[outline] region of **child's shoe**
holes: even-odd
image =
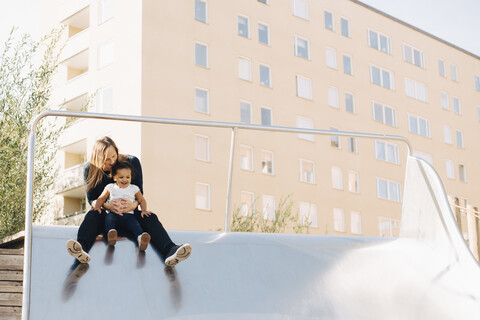
[[[116,244],[118,232],[114,229],[110,229],[107,235],[108,243],[110,246],[114,246]]]
[[[71,239],[67,241],[67,251],[81,263],[88,263],[91,259],[89,255],[84,251],[81,245],[78,241]]]
[[[170,250],[165,261],[166,266],[172,267],[179,263],[180,262],[186,259],[190,256],[192,249],[190,245],[189,244],[186,244],[182,245],[176,245],[170,249]]]
[[[151,238],[149,234],[145,232],[140,235],[139,234],[137,241],[138,239],[139,250],[141,251],[145,251],[148,246],[149,243]]]

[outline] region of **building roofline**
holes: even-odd
[[[368,9],[386,17],[392,20],[410,28],[425,35],[443,43],[477,59],[480,60],[480,56],[473,53],[454,44],[436,36],[432,34],[410,24],[393,16],[371,6],[360,1],[356,0],[349,0],[352,2],[362,6]]]

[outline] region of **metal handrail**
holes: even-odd
[[[28,143],[27,174],[26,193],[25,232],[24,265],[23,290],[22,313],[22,319],[30,319],[31,269],[32,229],[33,199],[34,163],[34,157],[36,130],[39,121],[44,118],[49,116],[62,117],[71,117],[93,119],[114,120],[136,122],[192,126],[226,128],[232,129],[228,173],[226,206],[225,219],[225,232],[229,232],[229,215],[231,204],[231,195],[233,171],[234,157],[237,133],[239,129],[263,131],[323,135],[347,136],[363,138],[395,140],[405,143],[407,147],[409,156],[412,152],[411,145],[405,137],[394,135],[377,134],[341,131],[273,126],[267,126],[226,122],[208,121],[151,117],[128,115],[111,114],[57,110],[50,110],[40,114],[32,121]]]

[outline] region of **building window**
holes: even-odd
[[[478,122],[480,122],[480,106],[477,107]]]
[[[98,24],[100,25],[114,17],[114,0],[101,0],[99,3],[99,20]]]
[[[99,45],[98,50],[98,69],[100,69],[112,64],[114,61],[114,42],[115,41],[111,40],[106,42]]]
[[[474,77],[474,81],[475,89],[476,91],[480,91],[480,76],[475,75]]]
[[[426,137],[431,137],[430,134],[430,129],[429,120],[416,116],[408,114],[408,130],[413,133]]]
[[[414,150],[413,151],[413,156],[414,156],[423,160],[427,162],[431,165],[433,166],[433,156],[431,154]]]
[[[464,148],[463,135],[462,131],[458,130],[456,130],[456,141],[457,147],[462,148]]]
[[[346,37],[350,37],[350,29],[349,20],[345,19],[346,18],[342,18],[340,19],[341,25],[341,34]]]
[[[345,55],[343,55],[343,69],[344,73],[349,75],[353,75],[352,57]]]
[[[444,125],[444,142],[448,144],[452,144],[452,132],[450,127],[446,125]]]
[[[346,112],[353,113],[355,113],[355,107],[354,98],[353,94],[349,93],[345,93],[345,104]]]
[[[262,208],[263,218],[266,220],[275,220],[275,197],[273,196],[263,195],[262,198]]]
[[[423,52],[408,45],[404,44],[403,45],[403,57],[404,61],[406,61],[419,67],[424,68],[424,56]]]
[[[371,47],[391,55],[391,43],[390,38],[384,35],[372,30],[368,30],[368,45]]]
[[[113,88],[114,87],[111,86],[104,88],[98,92],[97,99],[97,111],[101,113],[105,112],[109,112],[113,110]]]
[[[389,218],[379,217],[379,225],[378,223],[379,231],[379,236],[382,237],[392,237],[398,235],[399,224],[399,220]]]
[[[310,100],[312,100],[312,86],[311,79],[297,75],[296,77],[297,89],[297,96],[303,98]]]
[[[294,54],[299,57],[301,57],[308,60],[309,58],[309,41],[305,39],[295,36],[294,37]]]
[[[335,69],[337,69],[337,62],[336,53],[335,49],[330,48],[326,48],[326,61],[327,67]]]
[[[202,161],[208,162],[210,161],[209,142],[209,137],[207,136],[200,135],[196,134],[195,137],[195,159]]]
[[[251,171],[253,171],[253,148],[249,146],[244,145],[240,145],[240,168],[244,170]]]
[[[269,1],[267,0],[257,0],[258,2],[268,5],[269,3]]]
[[[453,109],[455,114],[460,115],[461,113],[460,103],[458,98],[457,97],[453,97],[452,99],[453,103]]]
[[[271,87],[271,70],[269,66],[264,65],[260,64],[259,67],[260,80],[260,84],[267,87]]]
[[[338,232],[345,232],[345,223],[344,210],[339,208],[334,208],[333,210],[334,230]]]
[[[396,202],[400,202],[400,184],[397,182],[387,180],[379,178],[376,178],[377,184],[377,196],[378,198],[392,201]]]
[[[266,126],[272,126],[272,110],[268,108],[265,107],[261,107],[261,125]]]
[[[238,35],[246,38],[250,38],[249,23],[249,18],[244,16],[238,15]]]
[[[314,128],[312,119],[305,118],[303,117],[297,116],[297,127],[299,128],[312,129]],[[309,134],[299,133],[298,136],[299,139],[301,139],[314,142],[314,136],[313,134]]]
[[[446,163],[446,172],[447,178],[451,179],[455,179],[454,169],[454,165],[452,160],[448,160],[447,158]]]
[[[397,126],[396,119],[396,111],[392,108],[388,106],[375,102],[372,102],[373,119],[376,121],[395,127]]]
[[[455,65],[451,65],[450,68],[450,72],[451,80],[456,81],[458,81],[458,71],[456,66]]]
[[[195,91],[195,110],[202,113],[209,114],[209,95],[207,90],[196,88]]]
[[[251,81],[252,77],[251,72],[251,63],[250,59],[244,58],[239,58],[238,63],[238,74],[239,78],[244,80]]]
[[[343,190],[343,173],[342,168],[336,167],[332,167],[331,171],[332,179],[332,188],[339,190]]]
[[[333,136],[330,136],[331,147],[338,148],[336,149],[341,149],[341,147],[340,136],[336,135],[331,135]],[[330,128],[330,130],[334,131],[338,131],[338,129],[334,128]]]
[[[389,143],[384,141],[376,140],[375,141],[375,157],[376,159],[388,162],[395,164],[399,164],[399,157],[398,146],[395,144]]]
[[[211,208],[210,193],[210,186],[209,184],[201,183],[197,182],[195,188],[196,192],[195,193],[195,201],[196,207],[197,209],[206,210],[210,210]]]
[[[240,122],[245,124],[249,124],[252,122],[252,118],[251,105],[249,102],[241,101],[240,102]]]
[[[354,137],[347,137],[348,152],[355,153],[355,155],[358,151],[357,150],[357,139]]]
[[[467,182],[466,176],[466,172],[465,167],[463,164],[459,164],[459,178],[460,182]]]
[[[439,75],[443,77],[446,77],[446,73],[445,62],[442,60],[438,60],[438,67]]]
[[[299,160],[300,170],[300,181],[312,184],[315,184],[315,165],[313,161],[306,160],[302,159]]]
[[[254,210],[254,193],[245,191],[241,191],[241,215],[244,216],[253,216]]]
[[[268,45],[271,43],[269,41],[270,37],[269,30],[269,26],[266,24],[262,23],[258,23],[258,41],[263,44]]]
[[[272,175],[274,174],[274,156],[273,152],[264,150],[262,150],[261,154],[262,168],[262,172],[263,174]]]
[[[352,211],[351,214],[351,230],[352,234],[362,235],[362,221],[361,214],[360,212]]]
[[[428,102],[427,87],[423,84],[406,78],[405,81],[405,87],[406,95],[413,98],[424,102]]]
[[[325,29],[327,29],[333,31],[334,31],[334,22],[333,13],[326,11],[324,11]]]
[[[303,19],[308,20],[308,3],[304,0],[292,0],[293,12],[294,15]]]
[[[199,66],[207,68],[208,66],[208,50],[206,45],[196,42],[195,45],[195,64]]]
[[[394,88],[394,84],[393,73],[387,70],[385,70],[375,66],[370,66],[370,73],[371,79],[370,77],[371,82],[382,87],[393,90]]]
[[[448,94],[444,92],[441,92],[441,103],[442,109],[447,110],[449,110],[449,101]]]
[[[316,228],[318,227],[318,218],[317,207],[315,204],[306,202],[300,202],[299,207],[299,222],[301,225]]]
[[[349,171],[348,180],[348,186],[349,192],[355,193],[359,193],[360,192],[359,187],[359,173],[355,171]]]
[[[329,87],[328,90],[328,105],[335,108],[339,108],[339,104],[338,99],[339,101],[338,94],[338,89],[334,87]]]
[[[207,5],[206,1],[199,0],[195,0],[195,19],[202,22],[207,23]]]

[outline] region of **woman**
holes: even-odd
[[[137,207],[139,205],[137,201],[132,202],[126,199],[117,199],[103,205],[103,208],[100,213],[92,209],[88,212],[79,228],[77,236],[77,240],[68,240],[67,245],[67,251],[81,263],[88,263],[91,259],[87,252],[91,249],[98,234],[104,233],[106,210],[119,214],[134,210],[134,215],[144,231],[150,234],[151,238],[151,243],[165,258],[165,265],[172,266],[188,258],[192,250],[190,244],[177,245],[173,242],[155,214],[147,212],[143,217]],[[135,156],[119,154],[118,149],[114,141],[108,137],[104,137],[96,141],[92,153],[90,162],[85,165],[84,172],[84,177],[86,188],[87,199],[90,205],[94,208],[97,199],[101,194],[106,185],[114,182],[111,176],[111,170],[114,164],[118,161],[126,161],[130,163],[134,169],[135,174],[132,179],[132,183],[138,186],[143,195],[143,178],[141,165],[139,161]]]

